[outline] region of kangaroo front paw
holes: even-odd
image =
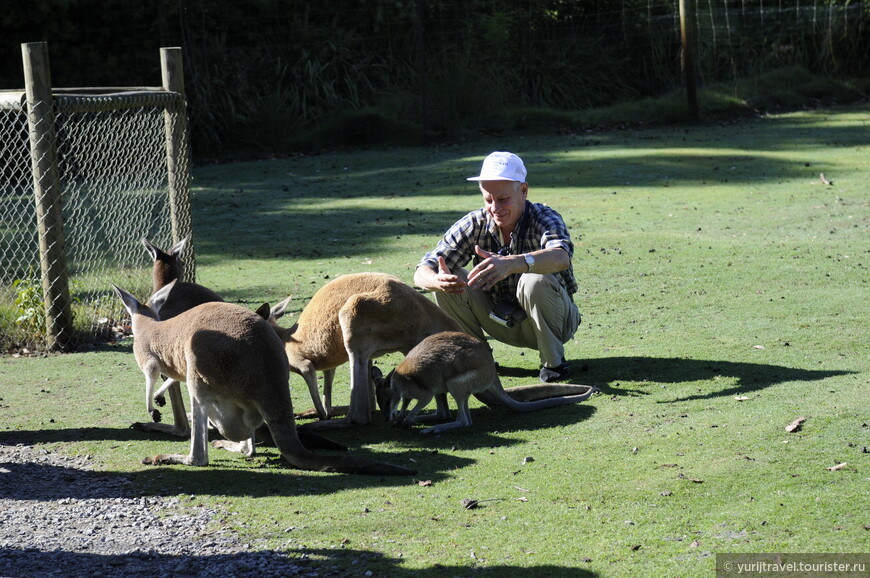
[[[154,401],[159,407],[164,407],[166,403],[166,401],[165,396],[161,394],[162,395],[155,396]]]
[[[162,419],[162,415],[160,411],[154,408],[151,412],[151,417],[154,423],[160,423]]]

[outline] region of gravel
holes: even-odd
[[[318,575],[299,551],[282,552],[260,548],[232,531],[221,528],[219,521],[227,517],[227,513],[197,505],[191,497],[142,496],[131,479],[120,474],[95,471],[88,457],[72,457],[22,444],[0,443],[0,577],[99,576],[271,576]]]

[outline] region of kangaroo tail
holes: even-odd
[[[293,421],[289,419],[281,419],[267,423],[276,445],[281,453],[282,457],[293,466],[304,470],[373,475],[413,475],[417,471],[374,460],[353,456],[349,454],[339,455],[321,455],[315,454],[306,449],[300,440]]]
[[[552,384],[538,383],[540,384],[527,385],[505,388],[504,390],[509,396],[518,401],[525,402],[561,396],[568,396],[585,395],[590,392],[591,386],[587,385],[571,384]]]
[[[536,384],[532,385],[513,387],[505,390],[500,385],[475,395],[479,400],[491,407],[498,406],[506,407],[516,412],[528,412],[581,402],[587,400],[598,389],[588,385],[566,384]]]
[[[321,449],[337,451],[347,451],[348,447],[323,437],[313,432],[297,429],[297,434],[302,445],[309,449]],[[265,423],[256,429],[256,437],[258,441],[268,446],[276,446],[270,430]]]

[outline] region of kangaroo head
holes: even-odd
[[[385,378],[379,368],[373,365],[371,368],[371,377],[374,384],[377,403],[386,422],[390,422],[394,421],[397,414],[398,406],[401,400],[401,392],[392,386],[392,380],[395,370],[390,371]]]
[[[183,239],[172,247],[168,253],[163,251],[147,239],[142,237],[141,241],[146,250],[152,258],[154,263],[153,268],[153,275],[156,283],[162,285],[166,284],[173,279],[180,279],[183,273],[185,263],[180,257],[189,239],[189,237]]]

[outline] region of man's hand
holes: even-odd
[[[458,276],[453,274],[449,269],[443,256],[438,258],[438,270],[435,279],[438,290],[451,294],[460,294],[464,292],[467,286],[466,282]]]
[[[503,280],[513,273],[523,272],[517,270],[517,256],[501,256],[496,253],[486,251],[475,245],[475,253],[483,259],[470,273],[468,277],[468,287],[477,288],[485,291],[490,289],[497,283]],[[520,259],[523,263],[523,271],[525,267],[525,262],[521,257]]]

